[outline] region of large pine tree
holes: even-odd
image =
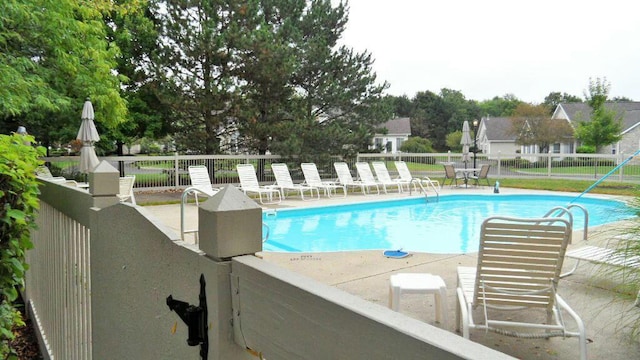
[[[376,84],[376,77],[372,70],[373,59],[369,53],[358,53],[337,44],[347,20],[345,4],[333,6],[329,0],[196,1],[192,0],[167,0],[162,15],[163,56],[158,65],[159,74],[164,74],[164,100],[180,113],[178,141],[193,150],[205,153],[218,152],[219,137],[228,129],[239,129],[245,150],[264,154],[267,150],[284,154],[321,153],[338,153],[348,148],[361,150],[366,147],[377,125],[389,119],[390,113],[380,97],[387,84]]]

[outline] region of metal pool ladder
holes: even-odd
[[[409,194],[411,197],[411,189],[412,189],[411,185],[412,185],[416,186],[416,184],[419,186],[422,192],[425,196],[425,199],[428,199],[428,195],[426,190],[423,184],[421,179],[416,178],[412,178],[409,185]],[[439,193],[437,189],[433,184],[429,182],[428,185],[429,186],[433,189],[436,194],[436,201],[439,201]]]
[[[587,209],[581,205],[577,204],[569,204],[567,207],[557,206],[549,210],[543,217],[561,217],[566,214],[569,218],[570,225],[571,225],[573,229],[573,215],[571,212],[571,208],[577,208],[583,211],[585,217],[584,221],[583,236],[583,240],[587,241],[588,235],[588,227],[589,217]]]

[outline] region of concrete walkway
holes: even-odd
[[[380,251],[354,251],[329,253],[280,253],[266,252],[257,255],[268,261],[383,306],[388,306],[389,296],[389,275],[402,272],[436,274],[443,278],[447,286],[447,294],[449,326],[446,330],[455,331],[455,308],[456,266],[476,266],[476,254],[439,254],[417,253],[402,259],[391,259],[384,257]],[[631,340],[629,320],[634,320],[636,326],[640,326],[640,308],[632,308],[633,296],[624,301],[621,294],[613,291],[624,282],[606,268],[584,263],[573,275],[561,280],[558,292],[582,318],[586,325],[589,342],[588,353],[590,359],[640,359],[640,342]],[[474,330],[471,334],[472,340],[515,357],[525,359],[577,359],[579,355],[578,338],[523,339],[509,337]],[[433,296],[415,295],[403,295],[400,312],[435,326],[442,327],[436,321]],[[302,201],[295,197],[289,198],[279,205],[268,206],[267,208],[280,208],[322,206],[347,202],[355,202],[407,197],[407,193],[372,196],[350,194],[346,197],[324,198],[318,201]],[[148,212],[169,227],[180,233],[180,205],[144,206]],[[617,233],[624,224],[619,224],[590,229],[589,244],[600,243]],[[493,193],[493,188],[482,187],[454,188],[447,186],[442,190],[441,195],[456,193]],[[189,203],[185,208],[185,229],[197,229],[197,207]],[[138,204],[146,204],[161,195],[141,194],[136,196]],[[573,247],[585,245],[581,231],[575,231]],[[525,190],[502,188],[500,194],[533,193]],[[185,241],[194,242],[193,235],[186,235]],[[568,259],[564,267],[568,269],[574,264]]]

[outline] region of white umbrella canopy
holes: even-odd
[[[468,164],[466,163],[470,161],[469,150],[469,149],[472,143],[472,140],[470,134],[470,129],[468,121],[465,120],[463,124],[462,135],[461,139],[462,151],[462,160],[465,164],[465,169],[467,165]]]
[[[87,99],[84,104],[81,117],[82,121],[77,137],[77,139],[83,141],[95,142],[100,140],[100,138],[94,123],[94,110],[91,101]]]
[[[82,121],[77,137],[78,140],[82,141],[83,145],[81,151],[79,169],[80,173],[87,173],[100,163],[92,143],[100,140],[100,138],[94,123],[94,110],[91,102],[87,99],[84,104],[81,117]]]

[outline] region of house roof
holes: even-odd
[[[485,129],[486,139],[489,141],[511,141],[515,140],[515,135],[510,132],[511,127],[512,127],[510,118],[506,117],[485,117],[481,119]]]
[[[605,102],[605,107],[609,110],[615,111],[620,116],[622,116],[622,132],[624,133],[637,126],[640,122],[640,102]],[[563,112],[572,123],[576,123],[580,121],[590,121],[591,111],[591,107],[586,103],[564,103],[558,105],[558,107],[554,113],[554,117],[558,116],[560,112]]]
[[[412,134],[411,133],[410,118],[406,117],[402,118],[396,118],[388,121],[381,125],[380,124],[380,128],[384,128],[387,129],[387,135],[404,135],[408,136]]]

